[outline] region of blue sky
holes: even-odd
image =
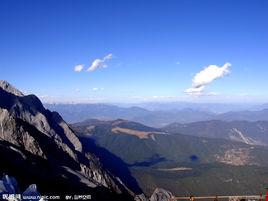
[[[137,102],[147,100],[155,100],[159,101],[176,100],[225,102],[240,101],[264,102],[268,101],[268,11],[268,0],[205,0],[199,1],[195,0],[131,0],[81,1],[59,0],[55,1],[49,0],[44,1],[28,0],[23,1],[3,0],[0,3],[0,78],[8,81],[26,93],[35,93],[45,101],[104,102]],[[193,79],[200,72],[210,65],[221,67],[228,62],[232,64],[227,73],[219,76],[206,84],[202,93],[191,95],[184,92],[194,85]],[[109,54],[113,54],[111,58],[104,61],[103,65],[93,71],[86,71],[96,59],[102,59]],[[74,67],[80,64],[85,66],[81,72],[75,72]]]

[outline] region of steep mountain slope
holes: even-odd
[[[149,196],[157,186],[169,190],[174,194],[183,195],[188,195],[192,193],[204,194],[237,193],[258,193],[265,188],[268,183],[268,172],[266,171],[268,164],[268,150],[264,147],[235,142],[223,139],[214,139],[177,134],[175,135],[162,130],[143,126],[138,123],[120,120],[110,121],[104,121],[92,120],[74,124],[71,126],[78,134],[83,144],[93,143],[98,147],[107,150],[115,155],[127,165],[131,174],[135,177],[143,191]],[[112,160],[106,155],[100,155],[101,161],[107,161]],[[148,137],[141,137],[141,133],[145,135],[146,132]]]
[[[70,193],[68,194],[86,193],[92,195],[92,200],[104,200],[109,198],[109,200],[132,200],[131,192],[117,179],[104,168],[96,157],[89,153],[85,154],[81,143],[72,130],[56,112],[51,112],[45,109],[40,101],[36,96],[32,95],[25,96],[11,85],[5,81],[0,81],[0,158],[1,164],[0,169],[0,173],[7,173],[16,177],[18,181],[22,183],[22,187],[28,186],[29,184],[36,183],[41,193],[50,194],[61,194]]]
[[[182,133],[188,135],[203,137],[215,138],[219,138],[242,142],[247,144],[256,145],[268,145],[268,122],[266,121],[249,122],[245,121],[237,121],[227,122],[215,120],[211,121],[207,121],[197,122],[186,124],[174,123],[167,126],[162,129],[166,131],[172,133]]]

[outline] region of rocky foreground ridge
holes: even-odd
[[[34,95],[25,95],[7,82],[5,81],[0,81],[0,159],[1,163],[0,170],[0,174],[8,174],[16,177],[22,189],[26,189],[31,184],[37,184],[39,192],[46,194],[58,194],[62,195],[76,193],[86,193],[91,195],[93,200],[149,200],[142,194],[137,196],[123,184],[120,180],[104,168],[95,155],[84,152],[82,144],[68,124],[64,121],[58,113],[50,111],[44,108],[40,100]],[[173,195],[162,189],[156,189],[155,193],[148,199],[151,201],[162,201]]]
[[[19,182],[21,180],[24,187],[30,184],[28,182],[39,184],[40,192],[49,193],[62,193],[67,192],[71,193],[84,192],[89,192],[98,200],[108,197],[113,197],[118,200],[123,199],[131,199],[133,196],[129,190],[115,177],[105,170],[94,155],[84,154],[82,146],[79,140],[74,133],[61,117],[58,113],[50,111],[44,108],[40,100],[34,95],[24,95],[6,81],[0,81],[0,157],[1,163],[0,172],[15,176]]]

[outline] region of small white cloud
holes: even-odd
[[[75,92],[80,92],[81,91],[78,87],[77,89],[76,87]]]
[[[202,94],[204,89],[205,89],[205,86],[201,86],[197,88],[195,88],[193,87],[185,90],[185,94],[186,93],[190,95],[197,95]]]
[[[47,102],[45,101],[53,98],[55,97],[50,95],[45,94],[39,95],[36,94],[39,99],[43,102]]]
[[[107,64],[105,62],[113,58],[113,56],[111,53],[105,56],[101,59],[95,59],[87,70],[87,71],[91,72],[99,68],[106,68],[107,66]]]
[[[216,92],[206,92],[204,91],[205,87],[206,86],[202,86],[198,88],[190,88],[184,91],[186,93],[189,95],[196,96],[217,96],[220,94]]]
[[[84,66],[85,65],[80,64],[78,66],[77,64],[74,68],[74,71],[77,72],[81,72],[83,70]]]
[[[205,94],[208,96],[217,96],[221,95],[217,92],[209,92]]]
[[[49,97],[50,96],[45,94],[43,95],[42,95],[37,96],[41,99]]]
[[[176,65],[180,65],[180,62],[178,61],[177,60]]]
[[[231,65],[230,63],[226,63],[221,67],[214,65],[210,65],[195,75],[192,81],[192,87],[183,91],[189,95],[217,95],[217,93],[213,92],[205,93],[204,90],[207,85],[211,83],[215,80],[224,76],[230,73],[230,69]]]
[[[155,99],[164,99],[162,100],[166,99],[165,100],[176,98],[173,96],[160,96],[156,95],[148,98]]]
[[[101,87],[102,88],[95,87],[91,89],[94,91],[101,91],[105,89]]]
[[[112,53],[111,53],[107,55],[102,59],[104,60],[108,60],[113,58],[113,57]]]

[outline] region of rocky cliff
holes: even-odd
[[[32,183],[36,183],[39,187],[41,193],[60,194],[71,193],[84,193],[91,194],[93,200],[105,200],[107,197],[110,200],[132,200],[132,193],[116,178],[105,169],[94,155],[89,153],[84,153],[81,143],[72,130],[65,122],[58,113],[50,111],[44,108],[40,100],[34,95],[25,95],[7,82],[5,81],[0,81],[0,158],[1,164],[0,169],[0,173],[7,173],[16,177],[18,181],[21,181],[22,186],[26,187]]]

